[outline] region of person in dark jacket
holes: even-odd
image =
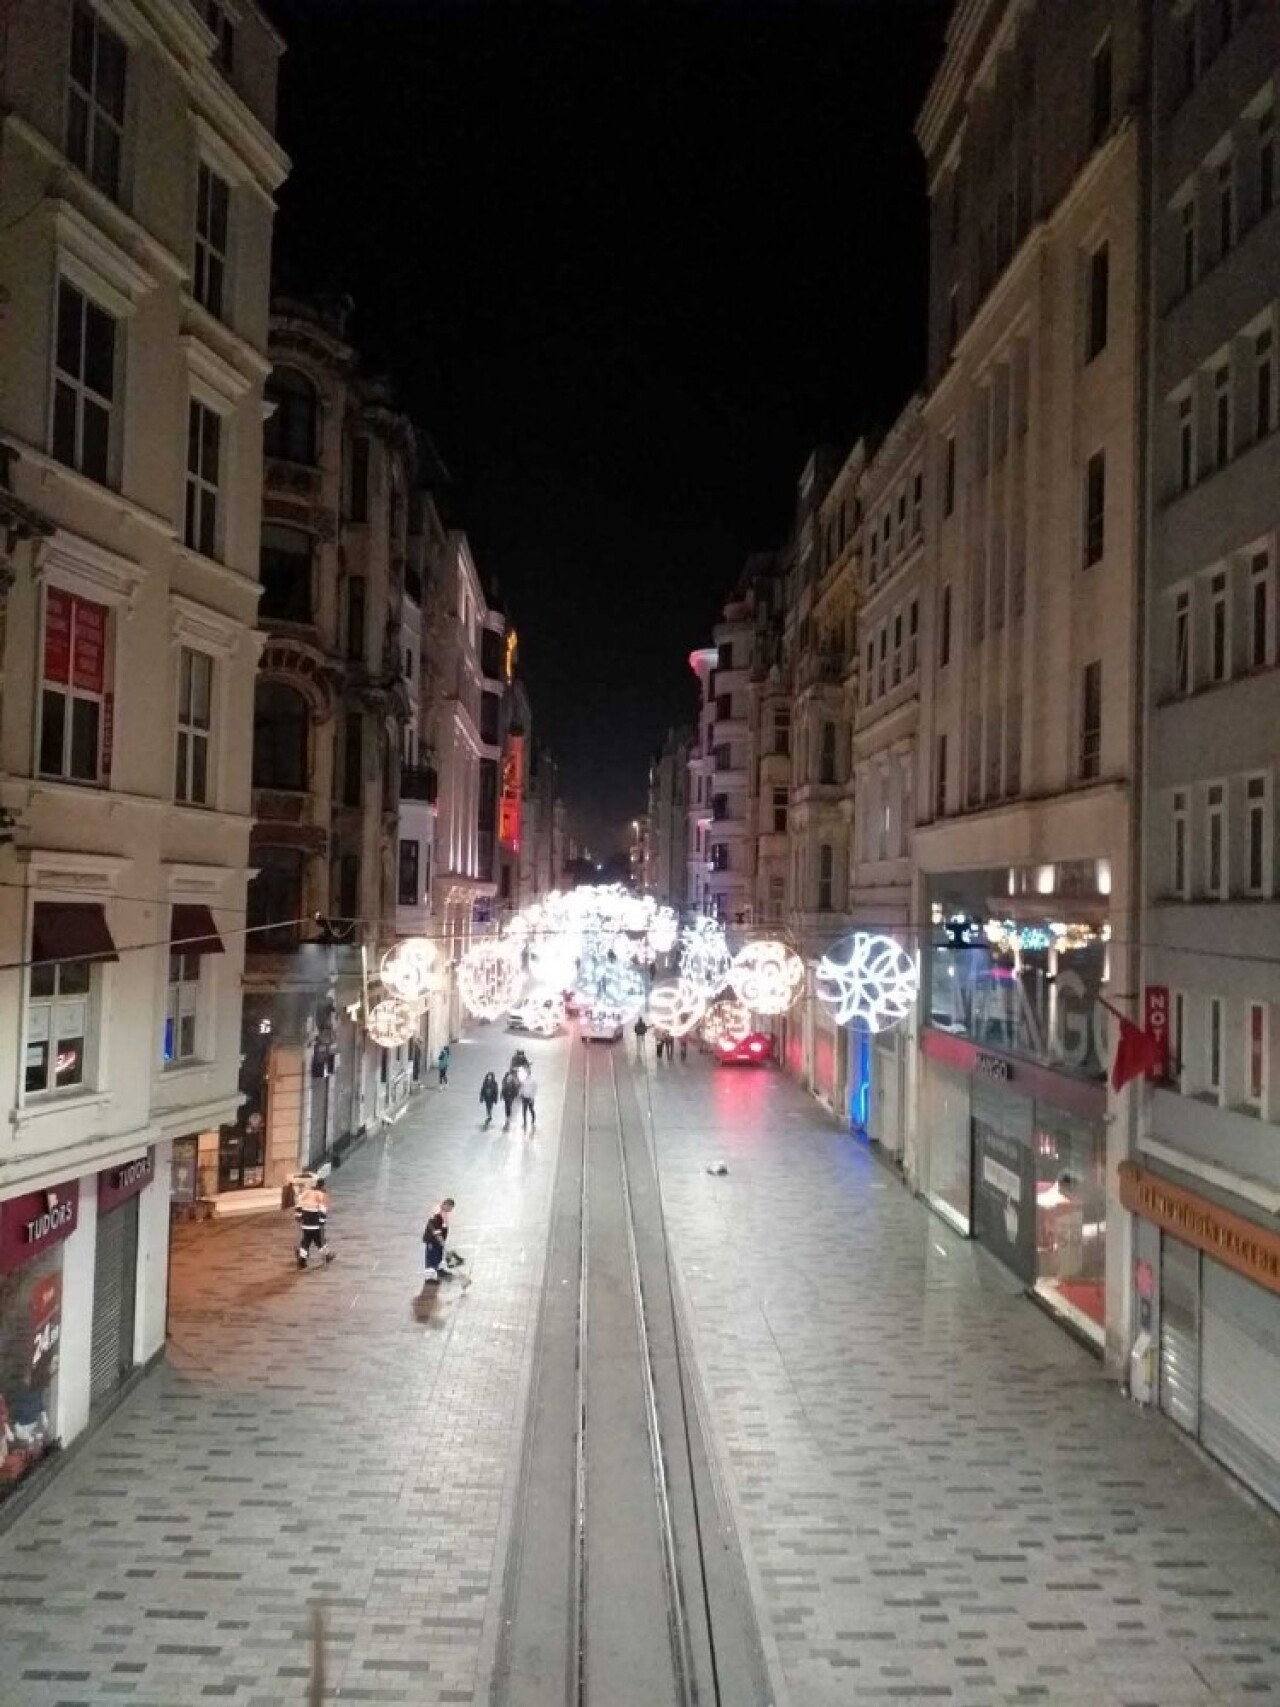
[[[479,1099],[485,1110],[486,1116],[484,1124],[486,1130],[491,1125],[495,1106],[499,1098],[499,1089],[498,1082],[494,1073],[490,1071],[485,1074],[481,1085]]]
[[[451,1056],[450,1047],[446,1044],[439,1052],[436,1063],[438,1072],[439,1087],[442,1088],[446,1085]]]
[[[520,1091],[520,1078],[514,1067],[510,1067],[504,1075],[500,1091],[505,1113],[504,1132],[510,1129],[514,1106]]]
[[[321,1253],[326,1264],[332,1260],[332,1254],[326,1247],[326,1235],[328,1208],[328,1197],[322,1182],[317,1181],[303,1189],[297,1200],[296,1215],[300,1231],[297,1261],[298,1269],[306,1269],[309,1265],[309,1253],[313,1246]]]
[[[455,1205],[452,1197],[445,1197],[430,1213],[423,1233],[424,1255],[424,1286],[437,1284],[442,1276],[448,1278],[445,1256],[445,1249],[449,1234],[449,1217]]]

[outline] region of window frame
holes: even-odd
[[[1098,147],[1106,138],[1114,121],[1114,66],[1112,33],[1108,29],[1097,43],[1090,56],[1089,75],[1089,142],[1091,150]]]
[[[40,649],[34,727],[34,773],[37,778],[84,787],[104,788],[109,785],[114,704],[115,629],[112,606],[59,585],[47,585],[40,606]],[[76,681],[79,646],[79,614],[84,609],[94,611],[101,620],[101,688],[93,688]],[[48,676],[49,614],[50,593],[68,601],[67,657],[66,682]],[[90,704],[96,709],[95,768],[92,776],[75,773],[76,704]],[[54,771],[43,764],[49,696],[58,695],[63,703],[60,766]]]
[[[1207,682],[1212,685],[1219,685],[1230,680],[1232,675],[1232,649],[1230,595],[1230,578],[1225,568],[1211,571],[1207,578],[1208,640],[1208,659]]]
[[[1086,302],[1084,363],[1088,365],[1104,352],[1107,346],[1109,333],[1109,302],[1110,290],[1109,243],[1105,238],[1093,248],[1088,256]]]
[[[24,984],[22,1105],[33,1103],[39,1105],[92,1093],[97,1087],[99,1029],[102,1010],[100,963],[60,960],[30,967]],[[80,1074],[75,1081],[61,1085],[46,1082],[41,1088],[29,1088],[28,1079],[31,1044],[46,1044],[45,1070],[56,1082],[59,1048],[62,1041],[76,1039],[81,1043]],[[64,967],[84,966],[87,973],[84,990],[61,991]],[[83,1014],[80,1031],[59,1029],[57,1018],[59,1007],[69,1008],[80,1005]],[[32,1016],[42,1012],[48,1014],[45,1038],[32,1037]],[[32,990],[38,976],[47,974],[52,978],[53,988],[46,994]]]
[[[1180,244],[1180,272],[1183,297],[1193,290],[1199,279],[1199,227],[1197,198],[1193,192],[1178,204]]]
[[[1222,468],[1232,459],[1234,435],[1234,401],[1230,359],[1215,366],[1212,374],[1213,420],[1212,445],[1215,471]]]
[[[397,859],[397,907],[417,907],[423,904],[421,892],[421,849],[418,837],[407,837],[402,835],[398,838]],[[411,893],[406,897],[406,850],[412,850],[412,872]]]
[[[1193,391],[1187,390],[1177,400],[1178,489],[1181,494],[1189,491],[1197,482],[1197,444],[1195,399]]]
[[[102,486],[111,487],[115,479],[119,456],[121,368],[122,317],[61,266],[54,276],[54,325],[51,339],[47,450],[54,460]],[[90,380],[89,330],[91,313],[100,317],[111,328],[110,393],[104,391]],[[64,291],[74,296],[81,306],[78,345],[79,369],[74,372],[62,364],[63,342]],[[104,417],[101,470],[86,452],[85,427],[89,408]],[[73,410],[71,455],[61,454],[60,396],[70,394]]]
[[[177,692],[175,727],[174,798],[177,804],[207,807],[215,806],[217,798],[213,765],[214,720],[217,686],[217,659],[208,651],[183,643],[178,649]],[[196,714],[196,688],[197,666],[206,674],[206,721],[201,725]],[[196,753],[203,748],[203,788],[198,794],[194,783],[197,776]]]
[[[1101,775],[1103,719],[1103,696],[1102,659],[1095,659],[1084,665],[1081,676],[1079,748],[1078,753],[1078,775],[1081,782],[1097,781]],[[1090,721],[1093,711],[1097,715]]]
[[[1189,792],[1184,789],[1176,789],[1172,791],[1170,811],[1169,876],[1171,894],[1178,900],[1189,900],[1191,891]]]
[[[1244,797],[1244,894],[1254,898],[1271,900],[1273,889],[1274,855],[1274,823],[1272,797],[1272,778],[1269,772],[1247,773],[1243,780]],[[1256,835],[1257,865],[1254,859]]]
[[[1234,154],[1229,152],[1215,167],[1214,180],[1217,199],[1217,234],[1219,259],[1225,258],[1235,248],[1239,234],[1238,201],[1236,181],[1236,164]]]
[[[1193,690],[1192,589],[1187,585],[1173,590],[1172,661],[1172,692],[1177,697],[1188,697]]]
[[[1270,1005],[1264,1002],[1249,1000],[1246,1004],[1246,1024],[1244,1028],[1245,1061],[1244,1066],[1242,1104],[1250,1112],[1263,1119],[1267,1117],[1269,1102]],[[1255,1025],[1257,1021],[1256,1029],[1260,1035],[1255,1038]]]
[[[131,83],[129,44],[87,0],[73,0],[65,78],[65,118],[63,142],[66,158],[99,190],[116,203],[120,203],[124,176],[126,134]],[[104,37],[119,51],[121,65],[119,114],[113,113],[101,98],[100,57]],[[85,20],[92,33],[92,61],[88,86],[79,81],[75,73],[76,31],[79,20]],[[105,127],[106,135],[115,139],[114,155],[111,170],[101,170],[99,124]],[[74,116],[78,102],[84,107],[84,142],[83,159],[73,137]]]
[[[185,950],[177,952],[169,951],[166,975],[165,1022],[162,1038],[162,1060],[165,1071],[174,1071],[197,1064],[206,1058],[201,1046],[203,1041],[202,1026],[205,1004],[203,997],[204,982],[203,955]],[[182,1024],[190,1020],[190,1049],[181,1048]],[[194,975],[188,970],[193,964]]]
[[[1227,783],[1219,781],[1204,784],[1204,893],[1207,899],[1226,901],[1230,894],[1230,859],[1228,814],[1229,794]]]
[[[1249,601],[1250,624],[1249,663],[1252,670],[1271,668],[1276,656],[1276,583],[1270,548],[1253,552],[1250,557]]]
[[[1103,560],[1106,549],[1106,447],[1098,447],[1088,458],[1085,469],[1084,496],[1082,519],[1082,566],[1087,570]]]
[[[1205,1086],[1207,1094],[1215,1099],[1219,1107],[1224,1105],[1224,1084],[1223,1059],[1226,1030],[1225,1025],[1225,1000],[1217,996],[1208,996],[1206,1003],[1205,1057]]]
[[[1276,427],[1276,360],[1275,337],[1272,326],[1266,325],[1256,331],[1253,338],[1253,352],[1254,376],[1253,395],[1254,417],[1253,423],[1254,441],[1259,442],[1271,434]]]
[[[183,542],[186,548],[213,561],[221,561],[225,531],[223,476],[227,460],[224,430],[227,418],[220,409],[213,407],[203,393],[191,392],[188,398],[188,423],[186,463],[184,477]],[[213,473],[209,472],[209,460],[213,463]]]

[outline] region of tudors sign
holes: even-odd
[[[11,1273],[70,1236],[78,1223],[79,1180],[71,1180],[50,1188],[28,1193],[0,1203],[0,1273]]]
[[[1273,1292],[1280,1293],[1280,1233],[1253,1223],[1128,1160],[1119,1169],[1120,1198],[1123,1206]]]
[[[155,1172],[155,1154],[153,1146],[143,1155],[118,1166],[100,1172],[98,1176],[98,1193],[99,1213],[106,1213],[139,1193],[153,1180]]]

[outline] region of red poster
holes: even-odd
[[[1159,1048],[1159,1058],[1146,1077],[1164,1081],[1169,1075],[1169,991],[1167,986],[1148,985],[1145,990],[1144,1003],[1144,1029]]]
[[[61,1275],[50,1275],[41,1278],[33,1288],[31,1304],[31,1387],[38,1389],[48,1385],[57,1370],[60,1335]]]
[[[95,693],[102,693],[105,683],[106,608],[77,598],[74,603],[73,683],[76,688]]]
[[[48,682],[68,684],[70,672],[72,596],[58,589],[50,588],[46,591],[44,679]]]

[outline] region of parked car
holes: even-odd
[[[583,1042],[597,1041],[616,1042],[623,1037],[623,1025],[621,1015],[616,1009],[596,1007],[582,1013],[580,1026]]]
[[[715,1047],[715,1057],[722,1064],[768,1065],[774,1060],[774,1039],[770,1034],[753,1032],[736,1041],[722,1039]]]

